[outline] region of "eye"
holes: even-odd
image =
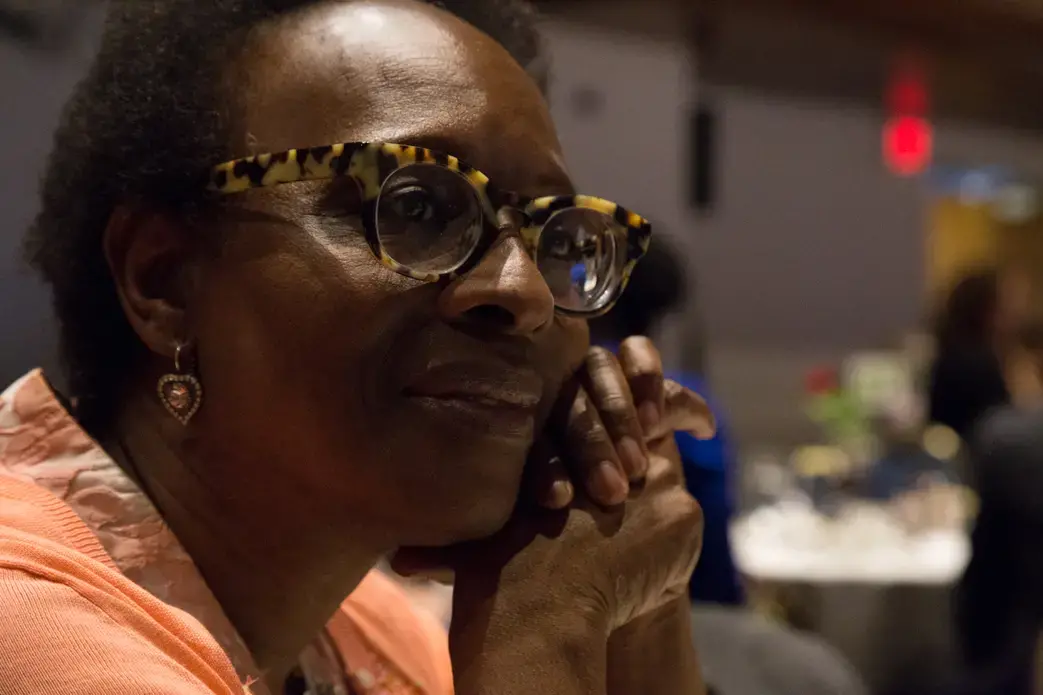
[[[573,248],[572,240],[568,237],[564,236],[556,236],[551,239],[545,251],[548,255],[557,258],[567,258],[572,254]]]
[[[394,172],[384,182],[377,202],[376,227],[378,239],[385,253],[401,265],[414,270],[441,274],[455,269],[464,262],[481,238],[483,222],[479,199],[473,186],[458,173],[437,165],[425,164],[411,164]]]
[[[613,298],[621,283],[624,256],[617,252],[618,239],[625,239],[625,231],[621,230],[612,218],[598,211],[584,208],[568,208],[554,213],[546,222],[540,235],[537,256],[539,268],[551,291],[558,307],[579,312],[599,311]]]
[[[387,194],[388,211],[397,216],[403,221],[411,223],[417,223],[428,222],[436,218],[439,214],[437,203],[437,196],[432,192],[421,186],[415,185],[414,186],[402,187],[392,191]]]

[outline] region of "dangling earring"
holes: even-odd
[[[198,378],[182,367],[182,355],[184,345],[179,343],[175,350],[174,361],[175,373],[165,375],[159,379],[157,386],[158,397],[168,411],[179,421],[184,425],[188,424],[201,406],[203,395],[202,385]]]

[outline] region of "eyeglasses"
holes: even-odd
[[[605,199],[579,195],[529,198],[495,188],[484,174],[453,157],[420,147],[381,143],[349,143],[257,155],[221,164],[211,170],[207,189],[224,195],[277,184],[348,177],[356,183],[361,199],[360,214],[366,240],[374,255],[387,267],[403,275],[429,283],[460,276],[478,264],[501,232],[500,219],[510,220],[552,292],[559,313],[591,318],[609,310],[624,290],[633,268],[648,248],[652,234],[649,221]]]

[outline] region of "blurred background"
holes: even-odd
[[[663,320],[651,326],[672,370],[697,380],[727,425],[725,543],[741,577],[742,603],[770,624],[813,637],[833,660],[850,666],[853,680],[784,692],[855,692],[857,682],[878,693],[951,692],[952,680],[967,680],[955,607],[972,552],[974,520],[980,505],[969,424],[945,421],[930,403],[939,361],[935,320],[956,285],[973,272],[1005,277],[1016,268],[1022,302],[1008,336],[1021,336],[1043,297],[1043,224],[1038,197],[1043,180],[1043,4],[1028,0],[545,0],[539,3],[552,62],[551,107],[577,188],[620,201],[648,216],[683,276],[683,289]],[[101,3],[71,0],[0,0],[0,204],[6,224],[0,243],[0,383],[9,383],[34,365],[58,373],[48,295],[18,261],[17,242],[34,213],[37,184],[62,104],[89,61],[100,26]],[[1040,386],[1031,339],[1011,338],[996,370],[1008,402],[1031,405]],[[708,672],[719,693],[742,692],[743,660],[731,664],[703,632]],[[1012,690],[997,676],[974,692],[1031,692],[1030,677]]]

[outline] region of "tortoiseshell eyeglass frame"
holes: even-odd
[[[361,214],[366,241],[376,258],[389,269],[418,281],[437,282],[458,277],[477,265],[501,232],[496,223],[498,212],[506,208],[521,212],[524,217],[518,234],[533,259],[537,259],[539,237],[544,225],[556,212],[572,208],[589,209],[606,215],[617,224],[612,229],[625,236],[621,247],[625,254],[619,283],[605,303],[596,309],[579,311],[558,306],[555,310],[564,315],[592,318],[610,310],[625,289],[635,265],[646,252],[651,239],[651,225],[647,220],[615,203],[596,197],[576,195],[529,198],[496,188],[483,173],[452,156],[420,147],[376,142],[358,142],[289,150],[281,153],[255,155],[219,164],[211,170],[207,187],[212,193],[229,194],[285,183],[324,180],[347,176],[355,180],[361,195]],[[436,274],[416,271],[397,262],[385,252],[379,239],[376,219],[378,201],[383,183],[396,171],[412,164],[435,164],[457,173],[474,187],[484,216],[481,237],[465,261],[451,272]]]

